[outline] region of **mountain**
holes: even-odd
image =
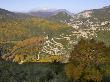
[[[17,50],[16,53],[13,53],[7,58],[7,54],[11,54],[9,53],[4,52],[5,54],[4,59],[8,59],[10,60],[12,57],[12,61],[14,61],[21,62],[23,57],[27,56],[25,60],[26,61],[47,61],[45,57],[53,56],[57,56],[58,59],[60,59],[59,56],[63,57],[63,62],[67,62],[69,55],[74,45],[76,45],[81,38],[86,39],[95,39],[98,41],[102,41],[107,44],[105,45],[110,45],[110,36],[109,38],[110,32],[110,17],[109,15],[110,11],[110,7],[108,6],[109,7],[105,7],[98,9],[87,10],[74,15],[73,17],[70,12],[70,15],[69,12],[65,10],[59,10],[48,12],[52,14],[48,14],[44,12],[42,13],[44,13],[42,17],[33,15],[25,14],[27,17],[24,19],[19,19],[21,20],[16,19],[9,21],[4,21],[0,22],[1,23],[0,30],[0,38],[2,46],[7,46],[4,44],[9,44],[11,49],[6,50],[9,51],[13,51],[14,48],[17,48],[18,44],[28,44],[28,41],[31,42],[30,40],[33,40],[32,37],[39,37],[43,39],[43,43],[39,50],[39,46],[38,46],[38,50],[33,50],[31,53],[30,49],[29,51],[30,47],[35,48],[37,49],[34,45],[33,47],[33,43],[28,46],[24,47],[20,47],[20,50]],[[37,57],[41,57],[40,58],[39,60],[34,60],[34,58],[32,54],[35,54],[35,58]],[[18,16],[18,13],[13,13],[17,16]],[[20,15],[21,17],[21,13],[19,13]],[[3,14],[4,16],[6,15],[4,14]],[[7,18],[8,17],[4,18],[7,19]],[[38,44],[40,44],[39,41]],[[45,60],[42,59],[45,58]],[[29,54],[27,55],[24,54]],[[44,55],[49,55],[47,56]],[[62,62],[62,57],[61,60]]]
[[[29,17],[31,16],[21,13],[13,12],[3,9],[0,8],[0,20],[4,21],[2,20],[7,21],[18,19],[24,19],[28,17]]]
[[[25,60],[28,61],[33,57],[33,54],[35,54],[36,58],[39,52],[40,56],[42,56],[44,54],[52,55],[56,55],[63,54],[62,51],[59,52],[60,49],[65,51],[65,49],[63,49],[63,45],[58,45],[64,42],[62,39],[60,42],[54,41],[52,42],[52,48],[51,48],[48,50],[44,48],[47,47],[47,42],[53,40],[51,39],[55,37],[59,37],[61,34],[65,34],[66,35],[71,27],[66,24],[59,23],[52,21],[47,20],[42,18],[31,16],[25,14],[12,12],[2,9],[2,11],[0,13],[4,13],[1,15],[0,16],[5,18],[1,19],[0,18],[1,23],[0,21],[0,47],[2,47],[2,51],[3,59],[19,62],[26,56],[30,56]],[[45,43],[41,45],[43,46],[40,48],[37,46],[33,45],[32,41],[38,41],[39,39],[40,38],[30,39],[33,37],[39,37],[45,40],[41,42]],[[54,48],[53,42],[55,42],[56,44],[56,49],[58,49],[58,51],[54,50]],[[30,48],[35,48],[35,51],[32,51],[32,53],[29,52]],[[35,44],[38,45],[41,43],[39,42]],[[10,17],[7,17],[7,13],[8,15]],[[25,15],[25,17],[21,17],[24,15]],[[21,46],[24,45],[26,46]],[[22,47],[19,47],[20,46]],[[26,54],[28,55],[25,55]]]
[[[53,21],[60,22],[64,22],[62,23],[67,22],[68,22],[72,16],[72,13],[71,13],[65,9],[59,9],[57,10],[40,10],[35,12],[34,10],[34,12],[30,12],[28,13],[29,15],[43,18]]]
[[[10,19],[11,18],[12,19],[17,17],[18,16],[14,13],[7,10],[3,9],[0,8],[0,19]]]
[[[65,23],[69,22],[72,17],[68,12],[64,11],[61,11],[56,14],[47,18],[48,20],[52,20],[53,21]]]
[[[77,14],[76,13],[77,17],[80,17],[80,19],[82,15],[82,18],[90,18],[90,17],[99,19],[100,20],[106,20],[110,19],[110,15],[109,17],[110,11],[110,6],[108,6],[98,9],[86,10]]]
[[[53,15],[54,13],[50,11],[38,11],[36,12],[28,12],[30,13],[28,14],[33,16],[45,18]]]
[[[70,16],[71,13],[65,9],[57,9],[59,10],[52,9],[48,9],[46,10],[41,10],[28,12],[27,14],[34,16],[41,17],[45,18],[46,16],[46,18],[57,14],[61,12],[65,12],[69,14]]]
[[[90,38],[90,36],[94,36],[95,39],[103,41],[107,44],[110,44],[110,38],[108,37],[110,34],[109,35],[110,27],[110,6],[106,6],[108,7],[104,7],[99,9],[86,10],[77,14],[74,15],[74,16],[68,24],[72,26],[73,28],[78,29],[78,32],[76,32],[82,36],[87,37],[85,38]]]

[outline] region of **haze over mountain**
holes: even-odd
[[[59,22],[57,21],[62,22],[68,22],[69,20],[73,15],[74,14],[70,12],[65,9],[51,10],[53,9],[47,10],[49,9],[45,10],[33,11],[32,11],[26,14],[33,16],[39,17],[50,20],[55,21],[56,21]]]
[[[29,12],[30,15],[42,17],[42,16],[46,17],[55,15],[59,13],[60,12],[65,12],[71,15],[71,13],[65,9],[48,9],[44,10],[32,11]]]

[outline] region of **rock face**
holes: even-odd
[[[87,18],[91,17],[92,11],[88,11],[90,10],[82,12],[78,14],[77,13],[77,18],[84,17],[82,18]]]

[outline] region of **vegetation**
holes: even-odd
[[[71,28],[71,27],[65,24],[64,23],[69,21],[71,17],[67,13],[63,12],[61,12],[53,17],[47,20],[22,14],[16,14],[12,12],[10,12],[6,10],[0,9],[0,21],[0,82],[110,82],[110,41],[109,34],[110,36],[109,29],[107,32],[107,30],[110,26],[110,24],[108,23],[99,27],[98,29],[104,29],[101,31],[96,30],[97,38],[94,35],[95,39],[81,39],[79,42],[79,36],[77,36],[77,33],[74,37],[74,31],[78,32],[78,29]],[[109,14],[105,14],[105,10],[103,14],[103,8],[102,10],[98,10],[102,13],[97,12],[94,9],[93,16],[94,17],[98,18],[99,23],[104,20],[109,20]],[[64,52],[63,55],[54,54],[50,54],[43,52],[41,52],[43,47],[47,50],[45,51],[51,50],[59,52]],[[76,20],[81,21],[86,22],[80,26],[82,29],[86,29],[85,25],[88,18],[81,18]],[[94,24],[98,22],[94,18],[90,17],[90,19]],[[65,63],[60,62],[63,60],[67,61],[69,56],[69,61]],[[44,41],[48,43],[43,45]],[[104,15],[101,19],[100,15]],[[39,60],[39,52],[41,57]],[[58,21],[63,22],[63,23],[59,23]],[[86,35],[82,30],[81,32]],[[102,42],[97,42],[99,41],[104,41]],[[87,24],[87,28],[89,27]],[[67,53],[65,51],[66,49]],[[53,21],[48,21],[51,20]],[[87,37],[90,38],[92,37]],[[49,39],[44,39],[47,38]],[[70,47],[73,46],[72,48]]]
[[[63,12],[60,12],[55,15],[48,17],[48,19],[53,21],[65,23],[69,22],[72,17],[72,16],[67,13],[66,11],[61,11]]]
[[[110,43],[110,39],[109,35],[110,37],[110,32],[108,31],[99,31],[97,32],[97,36],[96,40],[101,41],[102,41],[107,45],[109,45]]]
[[[20,65],[16,63],[8,62],[1,60],[0,63],[0,82],[54,82],[52,81],[57,82],[61,81],[59,82],[64,82],[65,80],[64,76],[63,76],[64,74],[63,69],[62,71],[64,65],[59,63],[56,63],[54,62],[50,64],[51,63],[28,63],[22,64]]]
[[[0,20],[1,21],[0,24],[0,39],[3,43],[4,40],[5,42],[8,41],[18,41],[22,40],[36,36],[43,36],[48,35],[52,36],[56,33],[63,29],[67,29],[69,26],[67,25],[53,22],[49,22],[49,21],[43,19],[30,17],[30,18],[23,19],[19,19],[11,20],[11,19],[8,21],[4,21]],[[51,34],[52,33],[54,34]]]
[[[70,80],[72,82],[76,81],[81,82],[108,82],[110,81],[110,75],[108,71],[110,71],[110,47],[108,47],[102,42],[97,42],[94,40],[85,40],[81,39],[77,45],[75,46],[73,51],[71,52],[70,61],[65,67],[65,70],[66,74]]]
[[[70,54],[69,62],[65,64],[59,62],[58,60],[54,59],[53,58],[53,62],[49,63],[47,62],[43,63],[26,63],[20,64],[8,61],[4,61],[1,57],[0,62],[0,81],[3,82],[109,82],[110,80],[110,47],[106,46],[103,42],[97,42],[94,40],[85,40],[81,39],[77,45],[75,46],[73,50]]]

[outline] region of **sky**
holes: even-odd
[[[66,9],[71,12],[76,13],[80,12],[84,10],[95,9],[110,5],[110,0],[0,0],[0,8],[6,9],[11,11],[22,12],[27,12],[33,10],[37,10],[35,11],[40,10],[44,9],[42,10],[51,9]]]

